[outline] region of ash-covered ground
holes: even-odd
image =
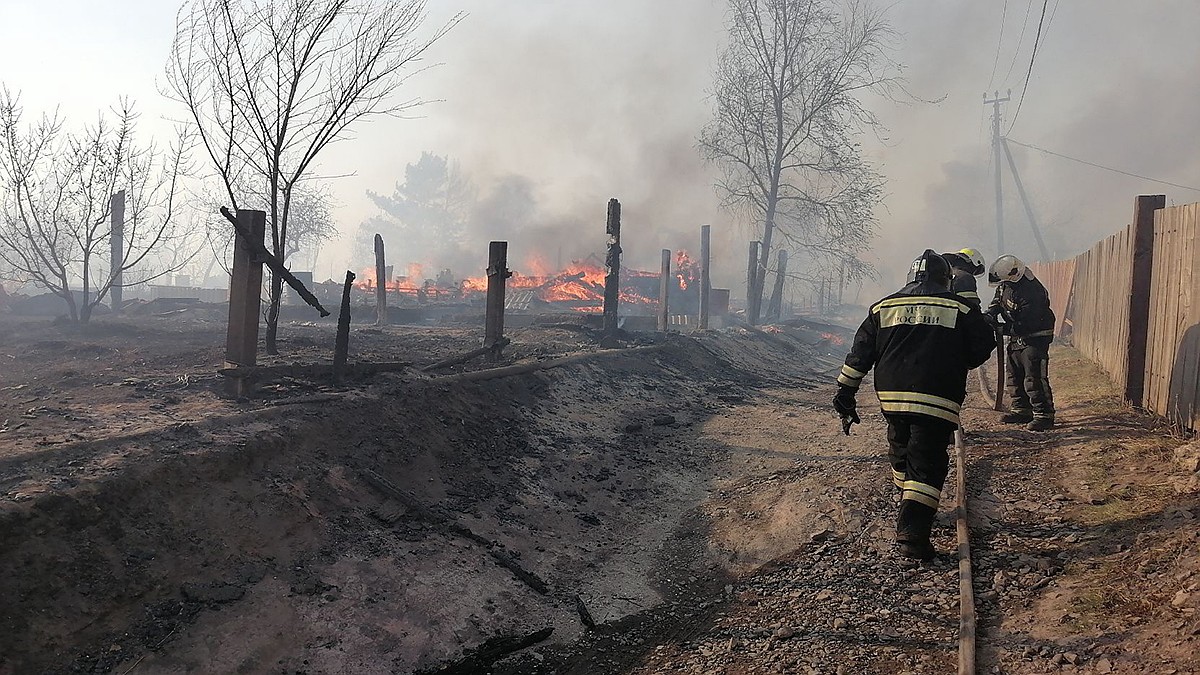
[[[512,330],[504,358],[428,374],[421,367],[478,346],[479,328],[355,327],[351,361],[408,362],[412,367],[345,382],[286,374],[263,382],[254,398],[233,400],[219,396],[224,326],[219,317],[173,316],[97,323],[84,332],[39,321],[0,328],[0,598],[0,673],[902,673],[954,673],[957,632],[957,570],[950,495],[934,536],[943,557],[922,567],[897,559],[890,543],[896,500],[884,459],[884,424],[863,391],[864,424],[846,438],[828,405],[848,330],[801,321],[758,331],[733,328],[680,335],[629,334],[621,350],[601,350],[597,335],[576,319]],[[1183,442],[1097,397],[1103,380],[1063,350],[1062,429],[1041,436],[1000,426],[978,400],[967,401],[976,532],[981,662],[989,672],[1147,672],[1145,668],[1193,668],[1196,627],[1195,479],[1164,489],[1161,461]],[[260,359],[266,365],[327,363],[334,337],[329,324],[286,325],[281,356]],[[479,380],[486,369],[542,361],[557,367]],[[1110,459],[1127,468],[1119,477],[1103,466]]]

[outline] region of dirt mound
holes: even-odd
[[[147,672],[401,672],[436,667],[497,635],[527,635],[552,626],[555,641],[571,641],[588,621],[617,623],[694,586],[689,576],[720,588],[721,573],[703,554],[707,523],[686,517],[711,487],[711,465],[723,458],[720,445],[696,442],[704,420],[764,384],[809,387],[818,354],[810,341],[731,330],[636,350],[605,353],[555,369],[481,382],[411,376],[379,376],[372,385],[311,402],[163,428],[150,435],[111,438],[91,460],[69,452],[35,465],[7,464],[7,497],[0,505],[1,672],[124,672],[135,665]],[[40,482],[50,488],[23,492],[20,486]]]

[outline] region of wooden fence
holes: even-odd
[[[1034,272],[1049,290],[1053,305],[1062,306],[1062,313],[1058,315],[1060,328],[1079,351],[1099,366],[1122,391],[1126,388],[1128,365],[1128,299],[1131,280],[1131,266],[1124,261],[1132,259],[1130,243],[1132,225],[1100,242],[1073,260],[1053,262],[1050,270],[1034,264]],[[1065,271],[1069,266],[1073,274],[1068,278]]]
[[[1200,315],[1200,273],[1193,273],[1200,257],[1200,203],[1164,208],[1165,196],[1139,196],[1135,204],[1133,223],[1073,259],[1030,265],[1036,275],[1047,286],[1058,321],[1056,332],[1102,368],[1131,402],[1189,429],[1200,427]]]
[[[1200,203],[1161,209],[1156,215],[1154,223],[1153,254],[1154,263],[1151,283],[1144,400],[1147,408],[1189,428],[1197,428],[1198,364],[1200,360],[1200,274],[1194,273],[1199,249],[1196,241],[1200,218]]]

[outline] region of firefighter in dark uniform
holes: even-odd
[[[894,482],[903,491],[896,532],[902,556],[929,560],[936,555],[929,538],[949,465],[947,450],[958,422],[969,370],[985,363],[995,346],[994,334],[978,308],[965,302],[950,291],[950,267],[943,257],[928,249],[912,263],[906,287],[873,305],[857,332],[838,379],[839,387],[833,402],[848,435],[851,424],[859,422],[855,397],[862,379],[874,367],[876,393],[888,425],[889,454]]]
[[[982,275],[986,270],[984,258],[975,248],[965,248],[956,252],[942,254],[951,268],[951,290],[976,308],[981,308],[981,300],[978,293],[976,277]]]
[[[1009,338],[1006,354],[1007,368],[1006,386],[1010,403],[1010,412],[1001,418],[1001,422],[1026,424],[1030,431],[1043,431],[1054,427],[1055,411],[1052,392],[1048,377],[1048,350],[1054,336],[1055,316],[1051,308],[1047,290],[1021,260],[1011,255],[1003,255],[991,267],[990,279],[998,283],[994,298],[986,311],[992,318],[1002,322],[1002,330]]]

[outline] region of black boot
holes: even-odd
[[[936,557],[936,552],[931,543],[930,536],[933,522],[936,515],[936,509],[912,500],[905,499],[901,503],[897,525],[896,539],[899,545],[900,554],[908,558],[928,561]]]
[[[1055,426],[1054,418],[1042,417],[1038,417],[1025,426],[1029,431],[1045,431],[1051,429]]]
[[[1031,422],[1034,418],[1032,412],[1028,411],[1018,411],[1014,410],[1004,415],[1000,418],[1000,422],[1008,424],[1025,424]]]

